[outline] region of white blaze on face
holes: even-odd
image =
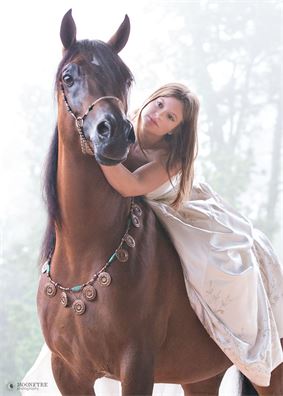
[[[99,63],[96,57],[94,56],[96,55],[93,55],[91,63],[95,65],[99,66]]]

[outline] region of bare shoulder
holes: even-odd
[[[169,157],[169,154],[167,150],[163,149],[157,149],[153,150],[145,150],[147,156],[150,162],[155,162],[166,163]]]
[[[159,149],[141,150],[140,146],[136,143],[131,146],[131,148],[127,160],[123,163],[130,171],[134,171],[144,165],[149,163],[160,164],[167,172],[167,164],[169,157],[169,153],[168,149],[164,147]],[[171,169],[169,170],[170,176],[177,174],[181,168],[180,164],[171,165]]]
[[[158,162],[164,165],[166,165],[166,163],[169,157],[168,151],[164,148],[160,149],[154,149],[150,150],[146,149],[141,149],[138,143],[136,143],[131,146],[127,159],[124,163],[124,164],[128,169],[133,170],[134,170],[139,167],[151,162]]]
[[[158,164],[167,171],[168,171],[168,167],[169,153],[168,149],[163,148],[156,150],[152,150],[152,152],[147,152],[149,160],[153,163]],[[178,173],[181,169],[181,165],[178,163],[176,164],[170,164],[169,173],[171,177]]]

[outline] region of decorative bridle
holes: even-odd
[[[73,311],[78,315],[82,315],[86,310],[86,306],[85,301],[94,301],[97,295],[97,291],[93,285],[97,281],[100,286],[109,286],[112,279],[110,275],[107,271],[111,264],[116,260],[123,263],[128,261],[129,255],[126,247],[135,248],[135,240],[129,233],[131,226],[132,225],[138,229],[141,225],[142,210],[139,205],[135,203],[133,197],[131,200],[130,211],[125,232],[118,247],[108,260],[104,266],[91,277],[87,282],[70,287],[65,287],[51,278],[51,262],[55,247],[50,252],[46,261],[42,267],[42,274],[46,274],[48,279],[44,289],[45,295],[51,298],[57,294],[58,289],[61,290],[61,294],[60,301],[65,308],[72,307]],[[85,119],[89,113],[99,101],[107,99],[114,99],[122,103],[122,102],[119,98],[112,96],[105,96],[98,99],[91,104],[83,116],[76,116],[68,103],[62,83],[61,84],[61,88],[65,103],[68,111],[75,120],[77,129],[79,133],[81,146],[83,153],[94,154],[93,150],[84,134],[83,125]],[[80,294],[77,298],[76,294]]]
[[[63,97],[67,110],[75,120],[76,127],[79,134],[81,147],[83,154],[87,154],[94,155],[94,150],[89,140],[85,136],[83,128],[84,122],[88,114],[92,111],[96,104],[103,100],[113,99],[117,101],[120,105],[120,108],[123,109],[124,105],[122,101],[117,97],[109,95],[107,96],[103,96],[97,99],[90,105],[86,111],[83,116],[76,116],[68,102],[67,97],[64,90],[63,84],[64,83],[60,82],[60,86]]]

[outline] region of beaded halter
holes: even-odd
[[[124,107],[122,101],[118,97],[112,96],[104,96],[99,98],[92,103],[84,114],[83,116],[76,116],[68,102],[64,89],[62,82],[60,82],[60,86],[63,97],[67,110],[75,120],[76,127],[79,134],[81,147],[83,154],[95,155],[94,154],[94,150],[90,140],[87,139],[84,133],[83,128],[84,122],[88,114],[92,111],[96,104],[103,100],[112,100],[110,99],[117,101],[121,109]]]

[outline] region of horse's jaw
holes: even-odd
[[[127,151],[125,155],[123,157],[119,158],[113,158],[110,156],[104,155],[100,153],[96,153],[95,155],[96,161],[99,163],[97,164],[108,166],[113,166],[121,163],[125,161],[126,161],[128,155],[129,149],[127,149]]]
[[[91,145],[93,148],[94,155],[98,163],[102,165],[110,166],[118,164],[125,161],[129,153],[130,147],[132,143],[126,135],[125,137],[124,133],[118,133],[113,136],[109,137],[102,137],[96,134],[91,141]]]

